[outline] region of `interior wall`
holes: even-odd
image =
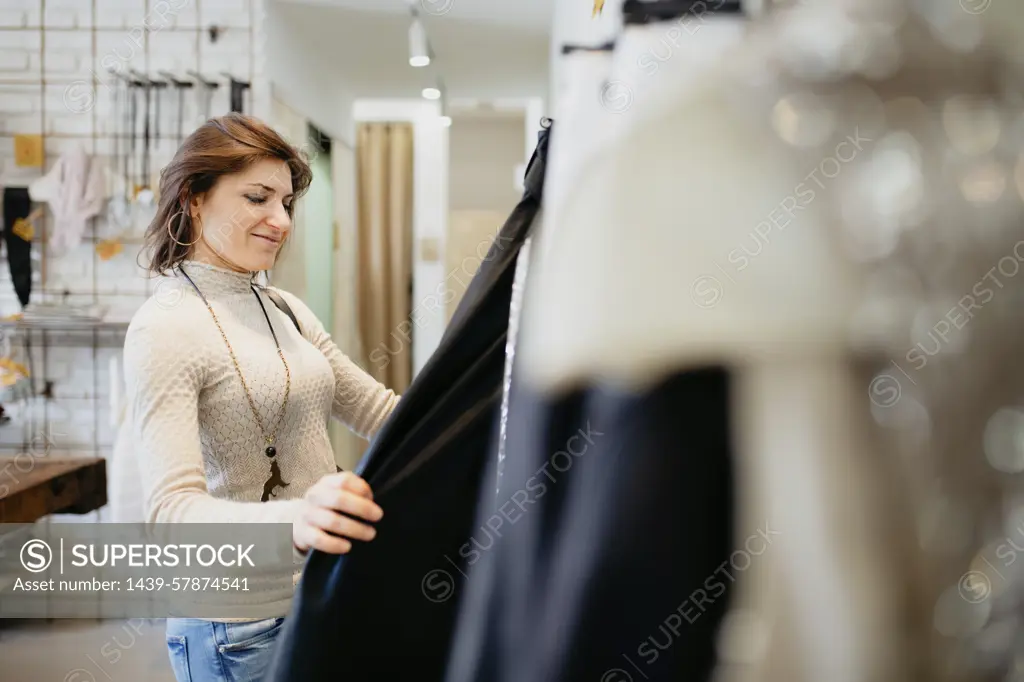
[[[515,188],[515,170],[523,161],[525,128],[522,115],[494,117],[452,115],[453,124],[449,129],[449,199],[451,211],[470,210],[493,210],[506,213],[514,207],[520,197]]]
[[[353,100],[343,79],[337,76],[335,70],[326,67],[334,62],[323,45],[309,39],[308,34],[294,20],[294,7],[276,0],[267,0],[266,21],[266,72],[277,96],[303,115],[333,139],[350,145],[354,144],[354,130],[351,115]]]

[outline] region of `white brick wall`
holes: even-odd
[[[40,26],[41,10],[41,4],[36,0],[4,0],[0,15],[0,25],[14,27]]]
[[[53,28],[90,29],[93,24],[92,12],[88,2],[83,2],[79,0],[46,0],[43,22],[46,27]]]
[[[257,29],[264,13],[260,0],[2,0],[0,11],[0,184],[23,185],[39,172],[14,166],[14,133],[45,134],[46,170],[51,169],[62,152],[82,143],[89,152],[113,159],[114,141],[111,136],[121,125],[114,116],[111,68],[122,74],[131,69],[157,77],[158,70],[170,71],[184,80],[191,69],[221,83],[210,106],[213,116],[229,111],[229,91],[224,71],[251,82],[257,94],[270,90],[263,80],[263,38],[252,39],[254,16]],[[32,332],[32,367],[39,390],[47,380],[54,381],[54,398],[48,404],[41,398],[4,404],[13,421],[0,427],[0,456],[12,453],[49,423],[55,450],[108,453],[116,437],[109,424],[109,359],[119,354],[120,334],[98,331],[99,348],[92,348],[93,333]],[[100,261],[94,250],[94,239],[108,237],[116,231],[102,218],[95,220],[87,242],[66,255],[42,254],[41,243],[35,243],[32,301],[52,300],[69,290],[68,303],[105,303],[113,316],[127,320],[152,290],[152,283],[136,264],[139,239],[126,241],[124,252],[110,261]],[[160,141],[154,141],[150,166],[154,177],[177,148],[178,94],[172,87],[161,94]],[[12,288],[6,257],[0,244],[0,316],[20,309]],[[184,135],[202,122],[196,88],[184,92]],[[222,29],[217,42],[211,42],[207,28],[214,24]],[[15,342],[17,360],[27,361],[20,336]],[[143,104],[140,92],[137,130],[141,137]],[[36,230],[50,228],[49,212]]]

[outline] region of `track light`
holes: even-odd
[[[409,65],[418,68],[428,66],[431,62],[430,52],[425,30],[423,25],[418,17],[414,16],[411,24],[409,28]]]
[[[440,112],[439,121],[443,127],[449,127],[452,125],[452,121],[449,110],[448,99],[446,93],[442,93],[440,108]]]

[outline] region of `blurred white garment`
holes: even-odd
[[[89,220],[98,215],[103,208],[106,197],[106,176],[102,159],[98,156],[89,156],[82,145],[74,145],[60,157],[50,172],[28,185],[32,201],[49,203],[53,216],[53,224],[49,239],[51,248],[58,254],[66,253],[80,244]]]
[[[608,74],[612,65],[612,53],[610,49],[598,50],[578,49],[562,57],[563,89],[556,104],[558,132],[551,137],[544,191],[544,211],[541,224],[549,222],[558,225],[559,213],[565,203],[567,190],[577,182],[580,172],[611,140],[611,126],[621,121],[614,109],[607,108],[606,99],[617,104],[610,96],[618,93],[607,85]]]
[[[737,455],[748,490],[741,496],[736,537],[748,537],[754,524],[767,521],[780,531],[779,548],[741,582],[766,574],[788,597],[780,610],[765,612],[767,601],[752,604],[762,622],[776,621],[768,651],[775,661],[753,661],[755,667],[775,668],[782,657],[793,681],[865,682],[883,680],[891,612],[878,581],[876,520],[857,506],[863,499],[862,437],[857,418],[862,388],[848,368],[848,327],[858,294],[857,271],[840,250],[829,217],[828,184],[813,177],[781,139],[750,121],[734,102],[736,79],[731,70],[747,39],[745,19],[710,15],[681,27],[681,21],[627,27],[617,41],[607,78],[599,78],[599,56],[567,58],[565,93],[578,101],[560,103],[546,189],[546,211],[526,291],[518,360],[523,380],[549,393],[603,380],[639,391],[675,371],[720,364],[735,371],[737,391]],[[845,160],[869,143],[852,130],[841,155]],[[787,639],[788,649],[780,652],[778,634]]]
[[[781,352],[802,354],[844,345],[856,284],[824,229],[823,201],[812,201],[822,190],[806,177],[813,168],[796,167],[779,139],[757,134],[740,119],[722,87],[729,58],[745,37],[741,21],[708,20],[695,34],[686,36],[653,74],[638,65],[666,40],[674,25],[628,28],[617,42],[603,110],[600,105],[602,90],[583,95],[582,109],[607,122],[599,137],[568,151],[554,138],[550,186],[556,188],[540,240],[535,281],[527,295],[523,327],[544,332],[523,335],[521,353],[529,378],[549,387],[563,386],[597,373],[632,383],[661,373],[668,364],[737,362]],[[556,175],[568,166],[558,156],[575,153],[586,158],[565,188]],[[563,131],[575,122],[558,121]]]

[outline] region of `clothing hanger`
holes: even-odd
[[[178,96],[177,109],[177,116],[175,138],[175,149],[182,142],[183,138],[184,104],[184,93],[185,89],[194,87],[192,82],[179,79],[172,74],[166,71],[157,72],[170,83],[174,85]]]
[[[209,81],[196,71],[188,69],[187,74],[193,78],[196,82],[202,86],[201,92],[199,92],[198,107],[200,116],[202,120],[199,124],[204,123],[210,118],[210,110],[213,90],[218,88],[219,84],[213,81]]]
[[[143,153],[141,182],[138,187],[135,196],[136,200],[149,209],[155,202],[155,194],[151,185],[150,168],[151,154],[151,142],[155,136],[154,131],[158,131],[158,124],[153,124],[153,111],[159,118],[159,93],[161,88],[167,86],[165,82],[155,80],[133,70],[130,74],[139,81],[144,89]],[[151,111],[151,92],[156,88],[154,107]]]
[[[706,15],[723,14],[744,14],[745,4],[750,5],[749,0],[685,0],[656,0],[652,1],[634,0],[625,0],[622,7],[622,13],[623,23],[629,25],[639,25],[651,23],[669,21],[681,18],[688,14],[692,14],[698,18]]]
[[[567,44],[563,44],[561,48],[561,53],[563,56],[583,51],[588,52],[610,52],[614,50],[615,44],[615,40],[597,45]]]

